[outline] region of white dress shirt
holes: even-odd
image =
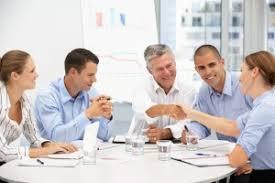
[[[0,83],[0,162],[6,162],[16,158],[20,155],[24,154],[28,157],[28,148],[23,148],[10,146],[10,143],[14,141],[19,138],[22,132],[26,138],[29,142],[32,147],[39,147],[44,142],[49,141],[40,137],[36,128],[36,122],[32,114],[31,109],[31,102],[24,94],[21,98],[22,119],[19,124],[15,121],[9,118],[10,100],[7,92],[6,87],[1,81]]]
[[[132,102],[132,106],[135,113],[130,127],[128,133],[131,134],[141,134],[142,129],[146,129],[148,126],[148,124],[156,124],[160,128],[170,128],[171,131],[174,138],[180,138],[184,123],[184,121],[177,121],[167,116],[161,116],[152,118],[147,115],[145,111],[151,107],[158,104],[183,104],[191,107],[193,103],[196,93],[196,88],[189,83],[185,81],[182,75],[177,74],[174,84],[167,95],[164,90],[159,86],[152,76],[149,76],[145,82],[137,89],[133,97]]]

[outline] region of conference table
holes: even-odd
[[[102,183],[165,183],[169,182],[174,183],[209,182],[214,182],[224,178],[228,177],[235,172],[235,169],[227,165],[222,166],[200,167],[173,160],[165,161],[158,160],[158,155],[157,146],[154,144],[145,144],[144,151],[144,155],[132,155],[131,152],[125,152],[125,144],[113,144],[105,144],[97,153],[96,165],[83,165],[81,159],[79,160],[79,164],[72,168],[58,167],[26,167],[17,165],[17,160],[10,161],[0,167],[0,179],[9,182],[26,182],[49,183],[61,182],[72,183],[89,183],[87,182]],[[222,143],[224,144],[214,145],[204,147],[204,150],[216,152],[229,153],[235,144],[229,143]],[[172,146],[172,152],[187,152],[186,147],[182,144],[177,144]],[[208,144],[207,139],[203,143]],[[213,145],[213,140],[210,141]]]

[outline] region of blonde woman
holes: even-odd
[[[35,88],[35,81],[38,76],[36,72],[34,63],[30,55],[23,51],[17,50],[13,50],[4,54],[0,63],[0,160],[1,164],[17,158],[19,156],[23,154],[33,158],[43,155],[59,152],[69,153],[78,150],[73,145],[67,144],[61,144],[53,143],[40,137],[36,128],[36,122],[32,114],[30,101],[24,93],[26,90]],[[19,138],[22,132],[30,144],[30,148],[20,147],[11,147],[9,144]]]

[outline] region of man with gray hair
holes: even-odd
[[[188,85],[182,76],[177,75],[175,57],[171,49],[167,45],[161,44],[157,44],[155,45],[151,45],[146,48],[144,55],[148,71],[150,75],[143,84],[137,89],[132,101],[133,109],[135,113],[133,120],[128,133],[131,134],[140,134],[145,131],[149,141],[154,143],[160,139],[170,139],[175,138],[177,139],[181,137],[181,132],[183,128],[183,123],[176,120],[180,118],[181,111],[178,107],[178,104],[192,105],[196,91],[195,87]]]

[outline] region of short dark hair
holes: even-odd
[[[218,50],[215,46],[208,44],[204,44],[197,48],[194,54],[194,57],[193,58],[195,62],[195,57],[198,56],[202,56],[208,53],[209,53],[209,51],[213,53],[217,59],[221,59],[221,56]]]
[[[88,50],[83,48],[78,48],[73,50],[66,56],[65,63],[65,74],[69,74],[68,73],[71,68],[75,68],[79,73],[84,69],[87,62],[92,62],[96,64],[100,63],[98,58],[95,54]]]

